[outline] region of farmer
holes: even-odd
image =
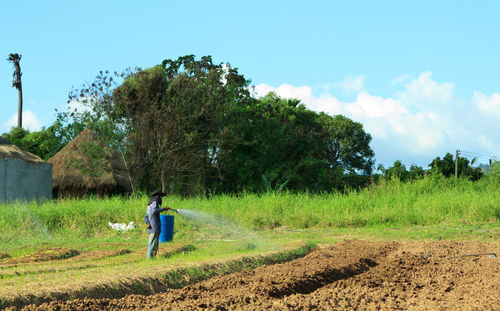
[[[164,211],[174,210],[168,207],[160,207],[162,203],[162,197],[166,195],[160,190],[156,190],[151,196],[147,206],[147,210],[145,218],[145,222],[148,229],[149,238],[148,242],[148,246],[147,259],[153,258],[157,255],[159,242],[159,238],[161,230],[160,216],[159,214]]]

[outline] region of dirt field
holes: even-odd
[[[215,278],[179,289],[149,296],[129,295],[121,299],[78,299],[71,301],[56,301],[38,306],[27,306],[22,310],[113,310],[120,309],[137,310],[141,309],[156,310],[236,310],[240,309],[255,310],[308,310],[312,309],[327,310],[500,310],[500,259],[489,253],[495,253],[500,256],[500,243],[460,242],[447,241],[433,242],[370,242],[347,240],[332,246],[320,247],[304,257],[287,263],[268,266]]]

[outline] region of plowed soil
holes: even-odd
[[[500,243],[462,242],[447,241],[431,242],[369,242],[349,240],[330,246],[319,247],[304,257],[287,263],[268,266],[215,278],[179,289],[149,296],[129,295],[120,299],[78,299],[70,301],[55,301],[38,306],[27,306],[23,310],[115,310],[119,309],[136,310],[240,310],[309,310],[313,309],[326,310],[500,310],[500,258],[495,258],[494,253],[500,256]]]

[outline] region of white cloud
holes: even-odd
[[[409,106],[420,109],[433,109],[437,106],[447,106],[452,102],[455,85],[452,83],[438,83],[431,79],[432,72],[426,71],[417,78],[412,80],[404,85],[405,90],[396,94],[395,97],[406,106]]]
[[[316,111],[323,112],[333,115],[342,114],[342,102],[335,97],[327,96],[322,96],[320,97],[314,97],[309,100],[309,104],[304,102],[309,109]]]
[[[285,98],[293,98],[300,99],[304,104],[309,105],[313,103],[314,99],[311,87],[307,86],[294,86],[287,84],[283,84],[277,88],[268,85],[262,84],[258,84],[260,85],[255,86],[255,94],[258,98],[264,96],[270,92],[274,92],[279,96]]]
[[[319,96],[314,95],[313,90],[326,90],[325,86],[294,86],[286,84],[276,87],[262,84],[257,87],[261,95],[274,90],[280,97],[300,99],[310,110],[327,112],[332,115],[341,114],[363,124],[366,131],[372,135],[373,139],[372,143],[378,162],[391,164],[396,160],[406,160],[407,164],[412,164],[412,159],[418,158],[425,162],[417,163],[425,167],[433,158],[458,149],[495,155],[500,149],[500,144],[495,136],[500,130],[498,122],[485,122],[484,114],[500,119],[500,93],[494,93],[491,97],[476,91],[471,99],[461,98],[455,94],[455,85],[450,82],[441,83],[433,80],[431,71],[426,71],[415,78],[405,75],[396,79],[402,89],[392,96],[384,97],[376,96],[361,90],[353,102],[343,102],[331,93],[323,93]],[[383,154],[392,158],[379,159],[376,154]],[[384,146],[384,150],[377,150],[377,146]]]
[[[302,86],[296,87],[288,84],[284,84],[280,86],[279,86],[276,92],[279,96],[287,98],[291,98],[293,97],[302,99],[309,102],[313,97],[312,94],[312,90],[310,86]]]
[[[483,114],[487,116],[494,117],[500,119],[500,93],[493,93],[490,97],[480,92],[476,91],[474,94],[474,100],[476,105]]]
[[[34,113],[29,110],[27,110],[22,112],[22,124],[23,128],[27,129],[30,131],[39,131],[41,128],[41,123]],[[5,127],[9,132],[11,127],[13,127],[17,126],[18,116],[16,112],[4,125],[4,129]]]
[[[274,92],[276,88],[266,84],[259,84],[254,87],[254,95],[258,97],[262,97],[269,93],[270,92]]]
[[[377,96],[373,96],[365,92],[358,94],[355,102],[345,106],[346,111],[354,116],[362,118],[374,118],[383,117],[391,119],[407,112],[406,108],[400,105],[398,102],[391,98],[384,99],[384,98]]]
[[[275,92],[279,97],[294,99],[299,99],[310,109],[316,111],[321,111],[332,114],[337,114],[341,113],[340,103],[338,99],[330,96],[321,96],[319,97],[313,96],[313,92],[311,86],[294,86],[287,84],[283,84],[278,87],[274,87],[264,84],[255,85],[255,94],[258,98],[264,96],[270,92]]]

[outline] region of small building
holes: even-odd
[[[6,139],[0,137],[0,202],[23,201],[52,199],[52,165],[44,161],[36,155],[25,151],[16,146]]]
[[[118,154],[107,147],[101,141],[90,129],[86,128],[73,140],[64,147],[56,154],[47,161],[53,165],[52,178],[52,188],[54,195],[60,198],[81,198],[87,195],[96,195],[101,198],[115,194],[121,194],[130,193],[132,189],[132,181],[128,171],[124,162]]]

